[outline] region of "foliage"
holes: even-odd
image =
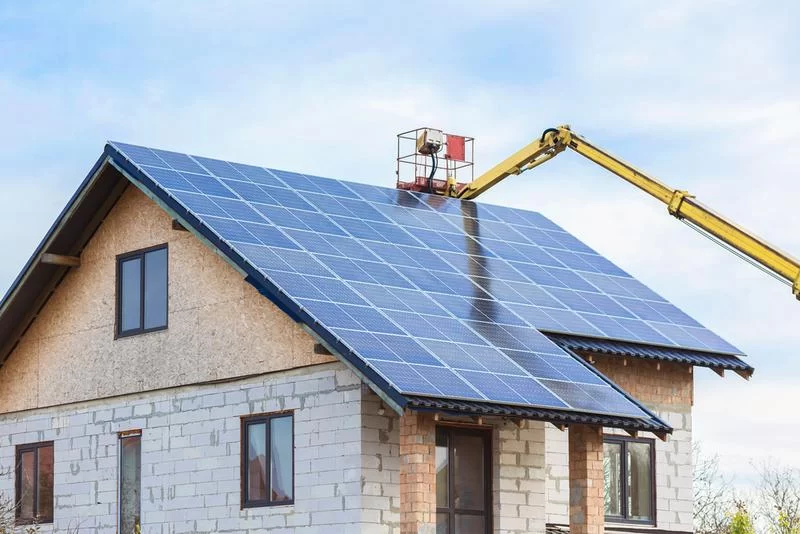
[[[694,446],[694,521],[696,534],[745,534],[757,532],[761,534],[800,534],[800,470],[781,465],[773,460],[753,465],[759,477],[755,490],[744,498],[736,494],[730,482],[719,473],[719,456],[703,454],[698,444]]]
[[[752,520],[744,502],[740,501],[736,501],[736,509],[730,521],[729,530],[729,534],[755,534],[755,528]]]
[[[11,498],[0,491],[0,534],[10,534],[14,532],[15,510],[15,504]],[[8,477],[12,476],[9,470],[0,470],[0,478]]]

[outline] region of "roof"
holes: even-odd
[[[450,410],[466,413],[517,413],[540,419],[603,420],[611,427],[660,429],[670,428],[647,409],[581,360],[540,333],[554,329],[575,335],[586,334],[693,350],[721,357],[740,352],[540,214],[221,161],[111,142],[0,304],[0,362],[7,356],[67,269],[41,263],[43,253],[78,255],[129,181],[232,263],[259,291],[306,328],[397,407]]]
[[[687,349],[653,346],[615,340],[608,340],[560,334],[547,334],[549,338],[561,347],[576,351],[672,362],[686,364],[718,370],[731,370],[748,377],[753,374],[754,368],[737,356],[720,354],[715,354]]]

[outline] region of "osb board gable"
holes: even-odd
[[[58,287],[0,371],[0,413],[61,404],[280,370],[331,361],[332,357],[313,354],[313,338],[246,282],[238,272],[189,232],[173,230],[170,217],[134,186],[129,186],[81,254],[81,266],[71,270]],[[168,244],[169,270],[169,309],[167,330],[114,340],[115,317],[116,255],[164,243]]]

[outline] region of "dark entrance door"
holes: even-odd
[[[442,426],[437,428],[436,441],[436,485],[437,507],[437,534],[489,534],[491,530],[491,453],[490,432],[482,430],[467,428]]]

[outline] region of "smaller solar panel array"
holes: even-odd
[[[736,349],[540,214],[258,167],[117,143],[113,144],[164,191],[196,215],[209,228],[401,392],[634,416],[646,415],[594,371],[547,339],[540,330],[735,353]]]

